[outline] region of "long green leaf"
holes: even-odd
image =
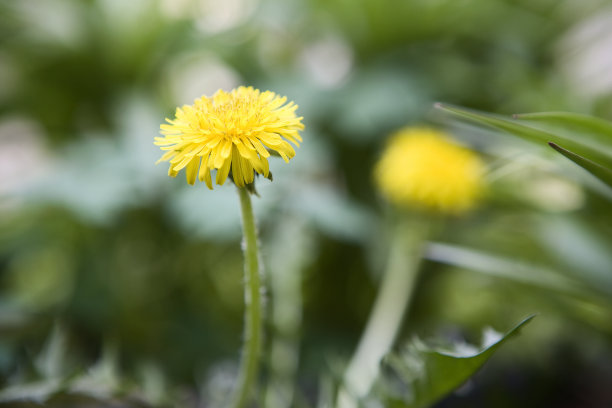
[[[478,348],[463,344],[456,345],[454,349],[430,348],[419,342],[412,342],[402,352],[388,354],[382,362],[384,376],[381,382],[382,389],[387,391],[394,390],[394,395],[388,394],[387,406],[400,406],[414,408],[420,408],[429,406],[442,398],[460,386],[467,380],[509,339],[515,336],[535,316],[529,316],[504,335],[493,331],[485,332],[486,336],[482,346]],[[398,390],[398,380],[400,386]]]
[[[498,129],[503,130],[521,137],[522,138],[529,141],[539,143],[546,142],[555,136],[546,132],[531,128],[520,124],[498,115],[489,114],[438,103],[435,106],[440,109],[465,119],[482,124],[488,125]]]
[[[523,284],[548,290],[552,290],[562,293],[575,296],[586,296],[591,294],[591,289],[583,285],[579,282],[542,265],[536,265],[520,260],[504,257],[491,253],[471,248],[437,242],[430,242],[427,246],[425,257],[429,260],[456,266],[498,278],[506,279]]]
[[[582,114],[570,112],[539,112],[535,113],[517,114],[512,117],[524,123],[537,126],[542,126],[550,132],[555,133],[571,135],[573,134],[591,140],[596,143],[600,143],[610,148],[612,147],[612,122],[607,121],[600,118]]]
[[[605,183],[612,188],[612,170],[604,167],[575,153],[564,148],[552,142],[549,142],[549,145],[554,149],[566,157],[585,169]]]
[[[439,104],[434,105],[438,108],[467,120],[487,125],[512,134],[526,140],[542,146],[550,142],[566,146],[570,150],[604,167],[612,167],[612,143],[604,148],[600,145],[595,145],[587,139],[579,137],[579,135],[552,133],[550,131],[535,127],[528,121],[523,122],[516,118],[506,117],[485,113],[478,112],[466,109],[437,103]]]

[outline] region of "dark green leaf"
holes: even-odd
[[[405,407],[417,408],[426,407],[434,403],[461,385],[473,375],[497,350],[504,343],[519,332],[534,316],[525,319],[504,335],[493,331],[485,332],[485,338],[480,348],[464,344],[459,344],[450,349],[431,348],[418,341],[412,342],[402,352],[388,354],[383,361],[383,378],[381,382],[381,388],[388,391],[395,389],[394,395],[389,395],[388,400],[396,402],[402,400]]]

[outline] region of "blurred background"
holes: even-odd
[[[21,0],[0,2],[0,384],[13,391],[0,394],[2,403],[19,405],[12,396],[40,379],[84,372],[81,387],[103,406],[123,406],[132,389],[151,405],[207,406],[228,391],[239,359],[243,314],[241,234],[237,194],[230,183],[210,191],[202,184],[188,186],[183,177],[167,178],[167,164],[153,165],[162,153],[152,143],[165,117],[197,97],[243,85],[272,90],[296,102],[305,125],[304,141],[290,165],[271,161],[274,183],[260,178],[255,202],[269,283],[268,292],[281,291],[286,298],[269,299],[269,309],[282,304],[283,316],[270,312],[269,329],[284,339],[289,361],[297,365],[296,406],[314,405],[321,391],[321,376],[329,376],[351,356],[367,317],[385,261],[387,210],[373,187],[371,170],[389,133],[404,125],[427,124],[445,129],[481,153],[489,167],[487,193],[480,208],[465,218],[449,220],[431,243],[401,339],[439,337],[477,342],[485,325],[504,332],[532,312],[540,315],[463,388],[440,403],[438,407],[600,407],[612,405],[612,195],[586,173],[552,151],[522,143],[507,135],[462,124],[432,106],[439,101],[502,114],[564,110],[612,118],[612,5],[607,0],[290,0]],[[24,389],[46,401],[50,388]],[[273,378],[274,359],[268,358],[263,371]]]

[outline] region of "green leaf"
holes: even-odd
[[[122,384],[119,371],[118,353],[118,349],[116,344],[107,340],[104,345],[102,356],[94,366],[87,370],[87,372],[71,381],[69,392],[74,394],[78,394],[101,399],[110,398],[122,392],[121,386]]]
[[[612,170],[604,167],[575,153],[564,148],[552,142],[547,143],[554,149],[586,170],[598,178],[612,188]]]
[[[50,336],[43,350],[38,357],[35,362],[36,367],[38,372],[43,378],[48,379],[61,378],[64,374],[64,363],[66,359],[66,335],[64,330],[59,323],[56,323]]]
[[[457,344],[452,348],[446,349],[437,347],[431,348],[418,341],[414,341],[403,350],[398,353],[391,353],[385,357],[382,363],[383,371],[383,376],[380,382],[381,389],[387,393],[387,403],[396,406],[401,406],[413,408],[428,407],[461,385],[473,375],[506,341],[519,333],[520,329],[533,319],[533,315],[526,318],[504,335],[491,330],[485,332],[483,343],[479,348],[465,344]]]
[[[533,264],[521,259],[510,258],[471,248],[439,242],[429,242],[425,256],[428,260],[456,266],[498,278],[506,279],[523,284],[574,296],[589,296],[592,292],[580,282],[545,266]]]
[[[29,402],[40,404],[44,403],[53,396],[61,392],[65,389],[65,382],[58,378],[54,378],[31,383],[10,385],[4,388],[0,391],[0,403],[6,403]]]
[[[587,115],[569,112],[539,112],[535,113],[518,114],[513,117],[531,125],[544,127],[552,133],[567,134],[574,134],[597,143],[601,143],[609,147],[612,143],[612,122],[607,121],[599,118]]]
[[[605,136],[601,135],[596,143],[593,138],[583,137],[583,134],[564,131],[560,132],[558,128],[543,129],[532,124],[534,116],[528,116],[526,120],[522,120],[526,115],[517,115],[510,117],[479,112],[457,107],[440,104],[435,104],[438,108],[467,120],[496,128],[510,133],[524,140],[543,146],[550,142],[565,146],[568,149],[604,167],[612,167],[612,140]],[[599,121],[589,127],[583,122],[576,119],[572,122],[576,126],[587,127],[592,130],[598,127],[604,129],[604,125]],[[569,119],[557,114],[552,116],[557,122]],[[541,118],[550,117],[545,113],[541,113]],[[543,118],[538,123],[545,123]]]
[[[437,108],[453,114],[467,120],[490,126],[516,135],[526,140],[533,142],[540,143],[549,141],[553,136],[546,132],[528,127],[504,117],[500,115],[489,114],[438,103],[434,106]]]

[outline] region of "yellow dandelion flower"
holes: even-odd
[[[447,214],[455,214],[467,211],[475,205],[482,187],[483,163],[475,153],[452,142],[446,134],[434,129],[415,127],[407,127],[393,134],[375,169],[374,176],[378,187],[385,198],[396,206],[424,209]]]
[[[286,104],[287,98],[281,97],[270,91],[261,92],[251,87],[241,87],[228,92],[219,89],[211,98],[205,96],[195,100],[194,105],[187,105],[176,109],[175,120],[165,119],[169,123],[159,126],[164,137],[155,137],[155,144],[167,152],[157,162],[170,161],[169,176],[175,177],[182,169],[186,169],[187,182],[193,185],[197,177],[212,189],[211,171],[216,170],[216,184],[223,185],[229,175],[238,187],[242,187],[253,182],[255,173],[268,177],[269,173],[268,157],[271,151],[277,153],[287,162],[296,154],[289,141],[297,147],[302,140],[298,132],[303,129],[302,118],[295,115],[297,105],[292,102]]]

